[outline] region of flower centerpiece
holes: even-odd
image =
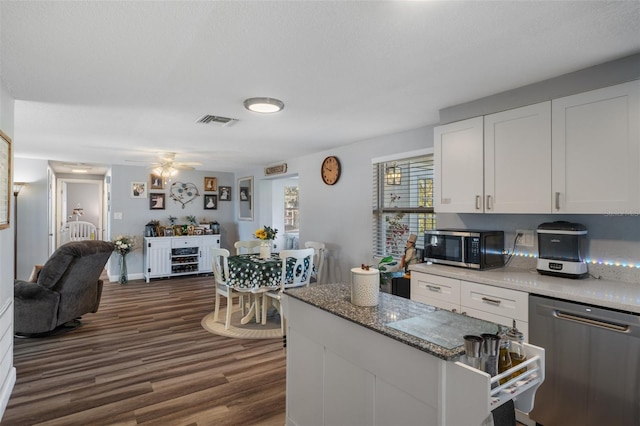
[[[114,247],[114,251],[120,255],[120,271],[118,283],[122,284],[126,284],[128,281],[128,276],[126,262],[126,255],[134,249],[135,245],[135,237],[129,236],[120,235],[113,240]]]
[[[255,231],[254,237],[263,241],[260,247],[260,259],[267,259],[271,257],[271,245],[270,241],[275,240],[278,230],[269,226],[265,226]]]

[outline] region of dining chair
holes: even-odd
[[[242,310],[243,304],[243,295],[235,291],[228,285],[229,271],[228,262],[229,250],[220,248],[211,248],[212,258],[212,263],[216,288],[216,295],[214,317],[214,322],[218,321],[220,302],[221,297],[226,297],[227,309],[226,307],[225,329],[228,329],[231,321],[231,317],[233,310],[233,297],[239,297],[238,309]]]
[[[324,259],[326,251],[325,247],[325,243],[314,241],[306,241],[305,244],[305,248],[313,248],[314,250],[313,262],[316,271],[315,280],[316,283],[321,283],[323,272]]]
[[[275,290],[266,292],[262,294],[262,324],[266,324],[267,304],[269,300],[276,308],[280,314],[283,337],[285,333],[285,321],[281,307],[281,297],[285,289],[296,287],[309,286],[313,265],[314,248],[307,249],[291,250],[284,250],[279,253],[282,264],[280,286]],[[288,259],[294,259],[295,263],[289,267],[288,264]],[[288,278],[287,274],[288,268],[292,273]]]
[[[91,240],[96,239],[96,226],[90,222],[80,221],[71,221],[67,223],[69,235],[69,241],[74,241]]]
[[[236,250],[236,255],[251,253],[259,253],[261,243],[262,245],[262,240],[247,240],[243,241],[238,241],[233,244]]]

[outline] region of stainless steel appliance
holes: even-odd
[[[540,224],[537,230],[538,236],[538,252],[537,269],[539,273],[547,275],[553,275],[568,278],[579,278],[588,276],[588,270],[587,265],[584,260],[586,256],[586,242],[587,230],[584,225],[562,221],[557,221]]]
[[[500,267],[504,266],[504,231],[471,230],[457,229],[441,229],[425,231],[424,250],[424,261],[429,262],[480,270]]]
[[[640,315],[612,310],[534,295],[529,296],[529,343],[545,348],[546,375],[545,380],[537,391],[534,408],[529,417],[540,425],[553,426],[637,425],[640,418]]]

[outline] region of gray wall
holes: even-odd
[[[324,282],[343,281],[350,282],[350,269],[363,263],[373,264],[371,226],[372,158],[425,149],[433,146],[433,126],[426,126],[421,128],[362,141],[328,151],[291,159],[284,159],[288,167],[288,175],[299,175],[298,183],[300,190],[300,245],[309,240],[326,242],[328,251],[326,262],[327,269]],[[271,225],[271,205],[264,199],[270,199],[272,187],[269,179],[264,177],[263,168],[238,173],[238,176],[254,175],[259,199],[256,205],[255,221],[251,222],[239,222],[240,239],[250,239],[253,232],[263,225]],[[339,159],[343,170],[340,179],[336,185],[328,186],[323,183],[320,176],[320,166],[324,158],[329,155],[336,155]]]
[[[236,186],[234,175],[230,173],[180,170],[178,175],[173,178],[173,182],[194,183],[198,189],[200,196],[182,208],[182,204],[176,202],[170,198],[170,192],[171,182],[166,185],[164,190],[148,190],[147,193],[165,193],[165,210],[150,210],[150,197],[139,199],[130,197],[131,182],[149,182],[150,178],[149,169],[143,166],[131,166],[113,165],[112,170],[112,179],[109,189],[111,193],[111,204],[108,218],[111,222],[111,240],[119,235],[131,235],[137,238],[137,248],[127,256],[127,266],[130,279],[142,278],[143,262],[142,245],[145,225],[151,220],[158,220],[163,227],[169,224],[168,219],[170,215],[177,218],[176,224],[186,224],[186,215],[195,215],[198,221],[205,219],[209,221],[217,220],[221,226],[221,247],[230,248],[238,238],[238,232],[236,222],[235,204]],[[218,208],[214,210],[204,210],[204,194],[217,194],[217,192],[204,192],[204,177],[216,177],[218,186],[231,186],[234,191],[232,201],[218,201]],[[109,278],[116,279],[118,271],[118,264],[116,256],[112,256],[108,266]],[[122,220],[117,220],[113,217],[115,212],[122,213]]]

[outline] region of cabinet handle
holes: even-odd
[[[489,303],[496,304],[496,305],[500,305],[501,304],[501,300],[493,299],[485,297],[482,297],[482,301]]]
[[[560,210],[560,192],[555,192],[555,206],[556,210]]]
[[[491,210],[492,208],[492,197],[491,195],[487,195],[487,200],[486,202],[487,210]]]
[[[440,292],[441,291],[441,287],[433,285],[429,285],[429,284],[425,286],[429,289],[429,290],[434,291]]]
[[[481,208],[481,197],[482,196],[478,195],[476,197],[476,210],[480,210]]]

